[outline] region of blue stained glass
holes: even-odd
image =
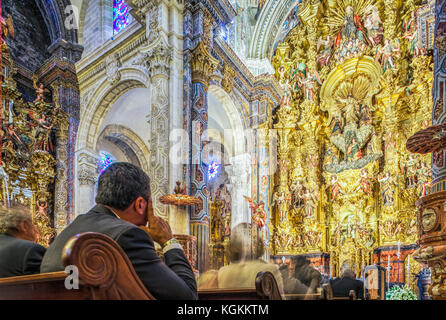
[[[107,168],[111,165],[114,161],[111,156],[111,155],[106,153],[102,153],[102,156],[99,162],[100,174],[102,174],[105,170]]]
[[[125,0],[114,0],[113,13],[113,33],[116,34],[118,33],[130,24],[130,18],[129,7],[126,5]]]
[[[213,161],[209,164],[208,171],[208,179],[211,180],[215,178],[218,174],[219,173],[220,165],[218,164],[214,161]]]

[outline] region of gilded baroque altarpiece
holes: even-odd
[[[406,245],[417,243],[416,200],[430,191],[430,158],[411,154],[406,149],[406,141],[414,133],[429,126],[431,121],[433,64],[429,46],[420,41],[419,18],[421,1],[367,0],[325,0],[321,1],[303,1],[299,11],[299,23],[278,46],[273,62],[277,77],[285,93],[280,106],[276,112],[273,126],[278,136],[278,168],[275,179],[272,201],[274,207],[271,228],[273,253],[279,255],[329,253],[333,275],[338,274],[342,263],[349,261],[360,271],[362,267],[371,264],[374,249],[399,243]]]

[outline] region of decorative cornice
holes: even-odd
[[[219,64],[219,61],[211,56],[211,55],[207,50],[203,42],[201,40],[192,51],[191,54],[190,61],[192,72],[192,82],[200,82],[207,86],[208,86],[210,77],[216,70]]]

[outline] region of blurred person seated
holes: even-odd
[[[0,278],[35,274],[39,273],[42,260],[46,250],[43,246],[37,244],[39,237],[38,229],[32,222],[32,218],[25,208],[20,207],[8,209],[0,207]]]
[[[363,292],[364,290],[362,281],[356,279],[355,273],[350,266],[347,265],[342,267],[342,274],[341,278],[334,279],[330,280],[330,285],[333,293],[333,297],[349,297],[351,289],[355,291],[357,299],[363,299]]]
[[[294,270],[290,271],[290,267],[289,262],[282,263],[281,261],[279,269],[281,273],[283,281],[284,292],[286,295],[287,300],[292,300],[299,299],[308,292],[308,286],[305,285],[299,280],[294,277]],[[303,297],[306,298],[308,297]]]
[[[127,255],[136,273],[152,295],[157,299],[180,299],[185,300],[198,298],[194,273],[184,253],[181,245],[173,238],[171,228],[165,220],[155,216],[153,211],[150,187],[150,179],[142,169],[129,163],[117,162],[109,166],[100,176],[98,182],[96,201],[97,205],[91,209],[88,213],[77,216],[75,220],[58,235],[47,251],[42,261],[41,272],[50,272],[63,270],[62,261],[62,251],[66,243],[75,235],[86,232],[95,232],[107,235],[117,242]],[[160,259],[155,250],[154,241],[161,245],[165,263]]]
[[[317,294],[319,289],[321,285],[322,277],[320,272],[314,268],[310,266],[310,261],[304,256],[298,256],[293,260],[295,261],[294,278],[300,281],[304,285],[308,288],[306,292],[307,296],[304,298],[307,300],[313,299],[315,294]]]
[[[264,245],[262,241],[257,241],[255,253],[253,258],[250,251],[251,241],[249,230],[250,226],[248,223],[241,223],[231,230],[231,240],[229,246],[229,258],[230,264],[217,270],[210,270],[204,273],[198,281],[200,289],[211,288],[223,288],[227,289],[242,288],[250,288],[255,287],[255,280],[259,272],[271,272],[275,278],[279,291],[283,296],[283,281],[277,265],[266,262],[260,258],[264,255]]]

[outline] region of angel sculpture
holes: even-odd
[[[330,37],[329,35],[325,40],[322,38],[319,39],[317,45],[317,53],[318,51],[317,60],[318,63],[321,67],[328,66],[331,60],[333,44],[333,42]]]
[[[421,45],[419,44],[418,39],[418,26],[414,10],[411,14],[411,19],[410,17],[409,21],[403,23],[404,32],[403,39],[407,39],[408,40],[410,44],[410,48],[409,49],[411,54],[412,54],[416,57],[426,53],[426,49]]]
[[[384,44],[385,45],[378,48],[377,51],[375,59],[377,63],[381,58],[381,64],[383,69],[383,73],[388,69],[395,69],[394,56],[398,56],[400,53],[400,47],[399,40],[397,39],[396,38],[394,44],[391,43],[389,39],[386,39]]]
[[[339,194],[343,194],[342,187],[339,182],[338,179],[337,175],[333,175],[331,179],[331,195],[332,201],[335,201]]]
[[[367,30],[368,39],[370,43],[376,45],[380,43],[382,39],[383,31],[382,26],[382,22],[380,18],[378,8],[373,5],[368,9],[368,13],[366,17],[364,22],[364,26]]]
[[[37,78],[35,75],[33,78],[33,85],[36,92],[36,96],[37,96],[33,103],[35,103],[39,102],[40,103],[44,103],[44,94],[50,92],[50,90],[46,88],[45,89],[43,85],[41,82],[38,86],[37,83]]]
[[[53,145],[51,137],[51,131],[53,127],[53,124],[51,124],[47,121],[46,116],[45,114],[42,114],[40,119],[37,120],[38,124],[38,128],[37,128],[35,136],[36,142],[36,149],[49,152],[53,152]]]
[[[280,216],[280,221],[288,220],[287,219],[288,204],[290,200],[291,200],[289,196],[287,197],[284,192],[280,192],[276,191],[273,196],[273,205],[277,205]]]
[[[302,86],[304,91],[304,95],[307,100],[314,101],[315,92],[316,90],[316,84],[321,85],[322,85],[322,82],[316,70],[312,75],[310,72],[307,72],[307,76],[308,77],[299,79],[299,82],[301,86]]]
[[[4,43],[4,38],[5,40],[8,36],[9,34],[14,40],[15,36],[15,32],[13,24],[13,20],[11,15],[7,15],[9,16],[5,19],[4,18],[0,16],[0,20],[2,31],[2,38],[1,43]]]
[[[258,203],[254,200],[251,198],[244,196],[245,200],[249,202],[249,206],[252,212],[252,222],[259,230],[263,228],[265,226],[266,222],[266,217],[267,217],[264,206],[265,205],[263,201],[261,201]]]
[[[372,183],[372,179],[373,178],[369,177],[369,173],[367,169],[365,168],[363,168],[360,173],[361,177],[360,177],[358,186],[355,191],[357,191],[362,190],[365,194],[370,195],[372,192],[372,187],[373,187]]]

